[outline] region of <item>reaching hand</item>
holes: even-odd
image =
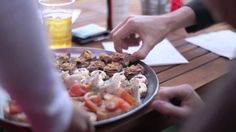
[[[152,49],[157,43],[164,39],[164,38],[170,30],[169,21],[165,16],[130,16],[121,24],[114,29],[112,31],[112,37],[114,41],[116,51],[121,52],[122,52],[122,49],[128,49],[128,47],[132,46],[139,45],[140,41],[142,41],[142,45],[140,49],[136,52],[134,53],[132,57],[136,60],[140,59],[144,59]]]
[[[195,108],[204,104],[200,97],[199,96],[193,89],[190,85],[181,85],[179,86],[171,87],[161,88],[158,95],[159,99],[158,99],[152,103],[154,104],[152,105],[155,110],[165,115],[180,119],[185,119],[190,115],[191,115]]]
[[[156,44],[166,37],[167,34],[177,29],[185,27],[192,25],[196,23],[194,11],[189,7],[185,6],[183,6],[183,7],[173,12],[165,14],[166,15],[156,16],[132,16],[128,17],[125,21],[115,28],[112,32],[112,36],[115,44],[115,48],[117,52],[122,52],[122,49],[126,49],[130,46],[139,45],[140,41],[142,41],[142,45],[140,49],[136,52],[134,53],[132,57],[137,60],[140,59],[144,59]]]

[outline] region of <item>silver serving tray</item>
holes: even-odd
[[[137,63],[142,65],[145,69],[145,74],[144,74],[147,78],[149,83],[148,84],[148,89],[147,94],[142,104],[130,111],[126,113],[107,119],[95,122],[95,126],[101,126],[113,123],[117,123],[116,122],[129,117],[140,111],[152,101],[155,97],[158,91],[159,87],[159,81],[156,74],[152,68],[144,63],[140,61],[137,62]],[[88,50],[92,51],[92,52],[95,56],[99,54],[100,53],[104,52],[108,54],[112,54],[114,52],[103,50],[105,49],[91,48],[83,48],[77,47],[75,48],[69,48],[59,49],[53,50],[57,53],[69,53],[73,55],[71,56],[76,56],[80,55],[83,51]],[[24,131],[25,129],[27,132],[27,128],[29,131],[30,125],[26,123],[22,123],[6,119],[0,118],[0,127],[1,127],[12,130],[17,130],[19,131],[20,129]]]

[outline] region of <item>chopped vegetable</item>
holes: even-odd
[[[22,112],[21,108],[15,104],[9,104],[9,113],[12,114],[17,114]]]
[[[90,100],[94,103],[99,106],[101,105],[103,100],[100,94],[94,95],[92,95],[94,94],[90,92],[88,93],[84,96],[86,98],[84,99],[89,99]]]
[[[75,84],[70,88],[69,92],[70,96],[74,97],[79,96],[84,96],[89,90],[89,88],[84,85],[80,84],[81,83],[77,83]]]
[[[118,105],[115,101],[111,100],[107,100],[106,103],[106,109],[108,112],[112,112],[116,110],[117,110],[118,106]]]
[[[125,112],[127,112],[131,110],[132,108],[129,103],[125,101],[122,99],[120,100],[119,100],[118,104],[119,108],[120,108]]]
[[[122,90],[120,94],[120,97],[129,103],[130,105],[135,106],[139,105],[139,104],[135,99],[134,97],[130,95],[127,91],[123,90]]]
[[[89,99],[85,99],[85,106],[92,112],[97,112],[98,110],[98,106]]]

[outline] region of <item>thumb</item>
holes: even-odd
[[[169,102],[158,100],[156,101],[152,104],[152,107],[157,111],[164,115],[170,116],[171,117],[180,118],[184,118],[186,116],[187,112],[183,107],[179,107],[174,105]]]

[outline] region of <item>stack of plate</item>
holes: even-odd
[[[142,11],[143,15],[157,15],[164,14],[170,12],[171,8],[171,0],[141,0]]]

